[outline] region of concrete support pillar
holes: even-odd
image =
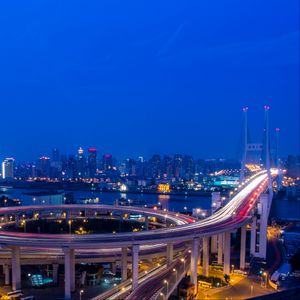
[[[149,220],[147,215],[145,215],[145,230],[148,230],[149,228]]]
[[[211,237],[211,253],[212,253],[216,254],[218,250],[217,241],[218,237],[219,236],[215,235]]]
[[[122,250],[121,268],[121,272],[122,282],[126,281],[127,279],[127,272],[128,256],[128,252],[127,247],[123,247]]]
[[[132,248],[132,286],[133,290],[138,287],[138,268],[139,254],[139,250],[140,246],[138,245],[133,245]]]
[[[168,243],[167,246],[167,252],[166,256],[167,266],[168,266],[173,262],[174,250],[173,252],[174,247],[173,243]]]
[[[203,276],[204,276],[208,277],[209,273],[209,237],[204,237],[203,240]]]
[[[197,293],[198,289],[198,278],[197,265],[199,253],[200,238],[194,238],[192,242],[191,257],[190,274],[191,272],[191,283],[195,285],[195,293]]]
[[[3,271],[5,278],[5,283],[3,284],[7,285],[10,285],[10,266],[6,264],[4,264],[3,267]]]
[[[74,249],[72,249],[70,254],[71,258],[71,292],[75,292],[76,288],[75,283],[75,256]]]
[[[240,254],[240,269],[243,270],[245,269],[246,251],[246,233],[247,233],[246,229],[246,225],[245,224],[242,228],[241,226],[241,237]]]
[[[224,274],[230,274],[230,259],[231,241],[231,232],[225,232],[223,237],[224,239]]]
[[[269,202],[271,202],[269,198],[271,196],[268,194],[261,194],[260,198],[261,212],[260,218],[259,237],[259,252],[257,256],[263,259],[266,259],[267,245],[267,228],[268,224],[269,208]]]
[[[217,258],[218,264],[222,264],[223,262],[223,233],[219,234],[218,235],[218,260]]]
[[[116,262],[113,262],[111,265],[111,272],[115,274],[116,272],[117,267]]]
[[[52,274],[53,282],[56,286],[58,283],[58,271],[59,265],[57,264],[53,264],[52,267]]]
[[[257,222],[257,218],[255,215],[252,220],[251,229],[251,234],[250,249],[250,253],[251,255],[255,255],[256,249],[256,238]]]
[[[12,248],[12,290],[15,291],[21,289],[21,273],[20,254],[20,247],[16,246],[15,246],[13,247]]]
[[[65,248],[63,249],[64,253],[64,257],[65,273],[65,299],[71,299],[71,293],[73,285],[73,281],[72,277],[74,273],[72,263],[74,263],[74,254],[74,250],[69,248]]]
[[[15,221],[17,228],[20,224],[20,217],[17,213],[15,216]]]
[[[202,252],[202,250],[200,246],[199,249],[198,262],[198,266],[201,266]]]

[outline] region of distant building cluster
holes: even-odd
[[[80,147],[75,155],[67,155],[61,154],[57,148],[53,149],[51,156],[42,156],[33,162],[28,162],[24,163],[16,161],[12,158],[3,159],[2,166],[1,176],[3,180],[34,180],[74,182],[97,183],[97,188],[102,189],[117,189],[121,191],[125,191],[134,189],[141,190],[155,190],[162,193],[168,193],[172,191],[179,191],[192,190],[199,191],[207,187],[213,186],[217,188],[228,187],[237,187],[239,184],[239,177],[240,163],[238,160],[222,159],[196,159],[190,155],[174,154],[176,155],[165,155],[155,154],[148,159],[141,157],[118,160],[110,154],[105,154],[101,153],[95,148],[84,149]],[[286,160],[282,160],[281,164],[286,170],[286,174],[291,177],[298,177],[300,168],[299,157],[290,155]],[[250,164],[246,164],[249,173],[254,172],[260,169],[260,165]]]
[[[94,179],[124,177],[130,177],[140,179],[145,179],[149,178],[156,179],[169,179],[176,180],[181,179],[192,180],[203,174],[212,173],[224,169],[239,169],[239,162],[234,160],[218,159],[195,159],[189,155],[176,154],[172,156],[155,154],[148,160],[143,157],[133,158],[128,158],[124,160],[118,160],[110,154],[99,154],[96,148],[90,148],[86,150],[80,147],[75,155],[62,155],[57,148],[53,149],[51,156],[42,156],[34,162],[27,162],[25,163],[17,162],[12,158],[6,158],[2,164],[2,178],[7,179],[16,178],[20,179],[37,178],[68,179]],[[161,186],[161,188],[168,190],[167,187]]]

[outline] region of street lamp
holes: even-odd
[[[71,227],[72,221],[70,220],[68,221],[69,227],[69,234],[71,234]]]
[[[168,296],[169,282],[166,280],[164,280],[164,284],[165,283],[167,287],[166,292],[166,298]]]
[[[181,262],[183,262],[184,266],[184,268],[183,273],[185,270],[185,259],[183,258],[181,258]]]
[[[186,215],[187,213],[187,207],[186,206],[184,207],[185,213]]]
[[[267,280],[268,276],[267,272],[265,272],[263,273],[264,279],[264,286],[267,287]]]
[[[26,234],[26,220],[23,220],[24,224],[24,231]]]
[[[178,279],[178,273],[176,269],[174,268],[173,267],[173,272],[175,272],[176,276],[176,283]]]
[[[82,295],[84,292],[84,290],[80,290],[79,294],[80,298],[80,300],[82,300]]]
[[[162,300],[164,300],[164,295],[161,291],[160,295]]]

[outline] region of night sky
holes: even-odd
[[[14,156],[19,160],[32,160],[42,155],[50,155],[52,147],[58,147],[62,153],[74,153],[78,147],[97,147],[100,153],[111,153],[118,158],[135,157],[141,155],[147,157],[154,153],[185,153],[204,158],[217,157],[235,157],[242,123],[242,106],[249,106],[250,129],[253,142],[262,142],[263,107],[266,103],[271,106],[270,116],[272,132],[277,126],[281,128],[281,154],[297,153],[299,140],[299,0],[229,0],[179,1],[171,0],[133,1],[98,0],[80,1],[72,0],[14,1],[0,1],[0,100],[1,122],[0,157]]]

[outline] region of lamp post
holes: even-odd
[[[80,290],[79,294],[80,298],[80,300],[82,300],[82,295],[84,292],[84,290]]]
[[[168,297],[169,283],[167,280],[164,280],[164,284],[165,283],[167,287],[166,292],[166,297]]]
[[[173,267],[173,272],[175,272],[176,278],[176,283],[178,279],[178,273],[176,269],[174,268]]]
[[[70,220],[68,221],[69,227],[69,234],[71,234],[71,227],[72,221]]]
[[[265,271],[263,274],[264,282],[264,287],[267,287],[267,281],[268,275]]]
[[[183,262],[184,267],[183,272],[185,271],[185,259],[183,258],[182,257],[181,262]]]

